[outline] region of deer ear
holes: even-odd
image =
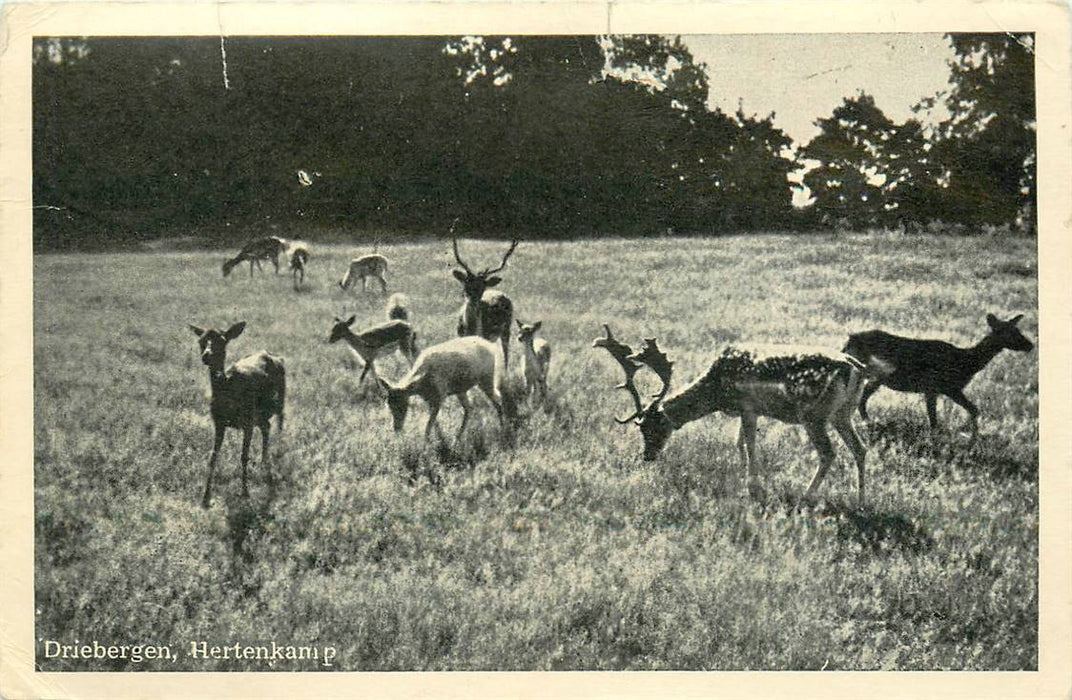
[[[466,282],[467,278],[466,274],[459,270],[452,270],[452,273],[456,279],[464,284]]]
[[[521,320],[515,319],[515,322],[520,330],[524,328],[524,324],[520,321]]]
[[[234,324],[225,331],[224,336],[228,341],[232,340],[242,334],[246,325],[246,321],[241,321]]]
[[[392,387],[387,381],[382,378],[377,376],[376,378],[378,382],[385,392],[390,392]]]
[[[352,325],[355,321],[356,319],[356,315],[352,315],[345,321],[345,325],[348,327]]]
[[[1008,323],[1013,324],[1013,325],[1018,324],[1021,319],[1023,318],[1023,314],[1018,314],[1009,320]]]
[[[192,332],[199,337],[203,335],[205,331],[199,327],[189,324],[189,327]]]
[[[542,321],[536,321],[533,325],[533,330],[534,332],[539,330],[542,326]]]
[[[989,326],[993,329],[997,329],[1000,324],[1000,322],[997,317],[990,313],[987,313],[986,320]]]
[[[502,280],[502,278],[498,276],[492,276],[486,279],[485,287],[489,288],[498,285]]]

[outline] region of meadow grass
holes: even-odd
[[[506,382],[512,417],[504,435],[483,397],[474,398],[474,419],[459,445],[423,442],[424,406],[415,401],[403,435],[393,435],[387,410],[373,382],[357,385],[357,364],[346,347],[326,343],[333,316],[356,313],[359,328],[383,319],[384,295],[344,293],[334,284],[359,248],[315,246],[305,289],[295,293],[287,275],[220,275],[220,252],[36,256],[34,270],[36,637],[40,640],[170,644],[181,654],[175,663],[151,661],[135,668],[168,670],[317,670],[321,664],[192,659],[184,655],[190,641],[332,645],[339,650],[332,670],[801,669],[1037,669],[1038,660],[1038,353],[999,355],[966,390],[982,411],[980,443],[968,452],[961,409],[940,401],[941,431],[929,433],[921,397],[881,390],[869,404],[869,503],[855,503],[855,470],[843,445],[816,502],[799,501],[818,459],[799,427],[760,423],[762,497],[744,498],[735,446],[736,420],[716,415],[679,430],[657,462],[641,463],[638,431],[611,421],[631,406],[610,357],[590,347],[605,321],[629,344],[654,334],[675,363],[676,387],[703,372],[723,344],[737,340],[843,345],[849,332],[875,328],[969,345],[985,334],[984,314],[1027,313],[1021,328],[1037,339],[1037,285],[1034,241],[1023,239],[768,235],[718,238],[522,243],[502,275],[519,319],[539,321],[554,350],[546,405],[525,400],[516,373]],[[207,375],[187,323],[221,328],[240,319],[249,325],[229,349],[229,361],[263,348],[285,357],[288,386],[285,431],[273,435],[270,484],[259,462],[250,471],[250,499],[241,498],[236,431],[224,442],[210,510],[199,508],[211,438]],[[422,348],[453,336],[461,297],[448,242],[380,246],[391,262],[390,290],[406,292]],[[37,649],[42,670],[135,669],[129,661],[45,659]],[[469,265],[497,265],[504,243],[465,242]],[[377,362],[380,374],[396,380],[408,366],[398,355]],[[460,408],[450,399],[439,418],[449,437],[460,423]],[[514,339],[511,372],[521,350]]]

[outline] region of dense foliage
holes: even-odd
[[[650,235],[674,231],[710,233],[846,223],[854,227],[916,223],[1011,224],[1031,208],[1034,196],[1034,108],[1031,36],[951,35],[957,58],[951,65],[950,119],[926,130],[918,120],[894,125],[866,93],[848,99],[819,124],[822,134],[799,149],[773,119],[709,108],[708,66],[696,61],[682,40],[655,36],[304,38],[45,38],[36,40],[33,78],[35,241],[37,249],[110,245],[210,231],[209,242],[232,242],[252,233],[306,226],[401,233],[440,233],[457,217],[471,235],[507,230],[531,239],[607,234]],[[809,170],[804,178],[815,204],[804,211],[794,209],[790,174]]]

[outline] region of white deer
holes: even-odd
[[[535,333],[542,328],[542,321],[537,321],[531,324],[524,324],[520,320],[516,320],[519,331],[518,338],[522,348],[521,361],[521,373],[525,380],[527,394],[536,394],[541,398],[547,398],[547,378],[551,357],[551,348],[548,342],[542,338],[535,337]]]
[[[352,260],[344,277],[338,284],[345,292],[356,287],[356,282],[360,279],[362,286],[362,292],[367,291],[367,280],[371,277],[379,280],[383,293],[387,293],[387,285],[385,277],[388,269],[389,263],[388,259],[381,255],[375,253],[362,256]]]
[[[856,459],[859,502],[864,503],[866,447],[853,426],[852,418],[864,386],[863,366],[855,359],[835,350],[795,346],[726,347],[705,373],[686,388],[667,398],[673,365],[659,349],[655,338],[646,339],[643,351],[634,354],[630,347],[615,340],[608,326],[604,324],[606,336],[595,340],[592,346],[605,348],[623,368],[627,379],[619,386],[630,392],[636,407],[636,413],[618,423],[637,422],[644,440],[644,460],[656,458],[673,432],[688,423],[717,411],[741,418],[737,445],[744,470],[746,487],[750,493],[756,492],[755,443],[758,416],[769,417],[785,423],[803,425],[811,442],[819,453],[820,463],[805,493],[806,499],[815,493],[836,456],[826,426],[831,423]],[[663,382],[661,390],[647,406],[643,406],[632,378],[643,365],[652,369]]]
[[[434,426],[440,439],[445,439],[436,419],[443,401],[450,396],[456,396],[463,410],[463,417],[455,440],[460,439],[468,421],[471,407],[467,395],[468,390],[476,386],[485,394],[496,410],[502,428],[504,422],[501,386],[504,369],[502,355],[493,343],[475,336],[467,336],[449,340],[425,349],[418,357],[408,374],[396,384],[379,379],[387,394],[386,401],[392,415],[394,432],[402,432],[408,410],[410,396],[420,396],[427,403],[429,415],[424,438],[428,439]]]
[[[283,359],[263,351],[247,356],[224,369],[227,343],[242,334],[246,322],[237,322],[224,331],[188,326],[198,337],[202,362],[208,366],[211,389],[210,412],[214,425],[215,435],[202,502],[204,509],[209,507],[213,475],[226,428],[238,428],[244,432],[241,457],[243,494],[248,496],[247,469],[252,432],[255,427],[260,429],[262,437],[262,465],[267,466],[271,416],[277,416],[279,430],[283,429],[286,383]]]
[[[372,376],[377,377],[374,365],[375,360],[397,351],[405,357],[412,364],[417,355],[416,334],[408,322],[401,320],[391,320],[356,333],[350,330],[357,316],[351,315],[348,319],[342,320],[336,317],[329,335],[328,342],[333,343],[344,339],[363,362],[364,367],[359,379],[359,384],[371,370]]]

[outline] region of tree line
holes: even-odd
[[[947,117],[893,123],[866,92],[851,96],[817,123],[821,133],[806,144],[796,144],[767,117],[710,108],[708,70],[679,38],[656,36],[588,37],[46,38],[35,39],[33,76],[34,244],[40,250],[133,243],[190,234],[227,243],[270,229],[287,235],[297,227],[392,234],[444,232],[456,218],[466,235],[517,235],[533,238],[810,229],[926,226],[938,222],[974,231],[986,226],[1031,226],[1035,193],[1035,116],[1032,35],[954,34],[949,91],[920,99],[920,112],[943,107]],[[808,207],[793,207],[794,174],[800,174],[813,199]]]

